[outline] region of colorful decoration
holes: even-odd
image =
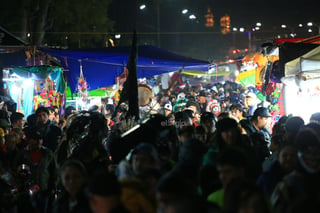
[[[80,66],[80,77],[78,79],[78,92],[79,96],[83,99],[84,102],[88,97],[88,88],[87,83],[83,75],[81,60],[79,60]]]
[[[34,109],[36,109],[40,106],[50,107],[53,106],[60,106],[60,104],[62,100],[62,95],[56,91],[54,86],[54,82],[48,77],[45,81],[38,81],[36,86],[37,90],[38,90],[37,95],[35,95],[33,99],[34,105]]]

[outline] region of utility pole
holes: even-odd
[[[160,20],[160,6],[161,0],[156,0],[156,6],[157,14],[157,18],[156,16],[157,20],[156,19],[157,23],[157,44],[159,48],[161,47],[160,36],[160,23],[161,25]]]

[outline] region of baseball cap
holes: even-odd
[[[169,102],[165,104],[163,108],[168,110],[172,111],[172,106],[170,102]]]
[[[185,99],[185,94],[183,93],[179,93],[177,97],[177,99],[181,100]]]
[[[254,115],[252,116],[257,117],[257,116],[264,117],[272,117],[272,116],[269,112],[268,108],[264,107],[259,107],[254,111]]]

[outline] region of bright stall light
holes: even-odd
[[[308,32],[311,33],[312,31],[312,29],[308,29]]]
[[[140,5],[139,9],[142,10],[143,10],[147,7],[145,6],[147,5],[144,4]]]
[[[34,81],[31,79],[25,79],[23,82],[23,87],[25,88],[29,88],[34,86]]]
[[[194,14],[191,14],[189,17],[189,19],[193,20],[197,18],[196,17]]]
[[[257,27],[261,27],[263,25],[259,22],[257,22],[256,25]]]
[[[241,32],[244,32],[246,30],[243,28],[239,28],[240,33]]]
[[[281,28],[286,28],[287,27],[284,23],[283,25],[282,23]]]
[[[235,27],[234,26],[232,30],[234,31],[236,31],[239,30]]]
[[[188,9],[183,9],[182,12],[182,14],[184,14],[188,13]]]
[[[299,28],[303,27],[303,24],[299,24],[298,27],[301,27]]]
[[[313,26],[313,23],[312,22],[308,22],[307,25],[308,26]]]
[[[116,34],[115,37],[115,39],[120,39],[121,37],[121,35],[120,34]]]

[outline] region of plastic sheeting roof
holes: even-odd
[[[94,49],[82,49],[72,50],[50,49],[43,48],[39,49],[41,51],[59,59],[63,67],[67,70],[66,72],[67,80],[72,92],[75,92],[77,87],[77,82],[80,75],[80,64],[82,67],[83,75],[87,82],[89,87],[88,90],[92,90],[103,87],[109,86],[115,84],[115,78],[122,74],[123,70],[127,63],[130,52],[130,47],[110,47],[112,48]],[[150,77],[164,73],[176,71],[180,69],[189,70],[208,71],[209,62],[195,59],[183,56],[152,46],[138,46],[137,64],[137,74],[138,78]]]

